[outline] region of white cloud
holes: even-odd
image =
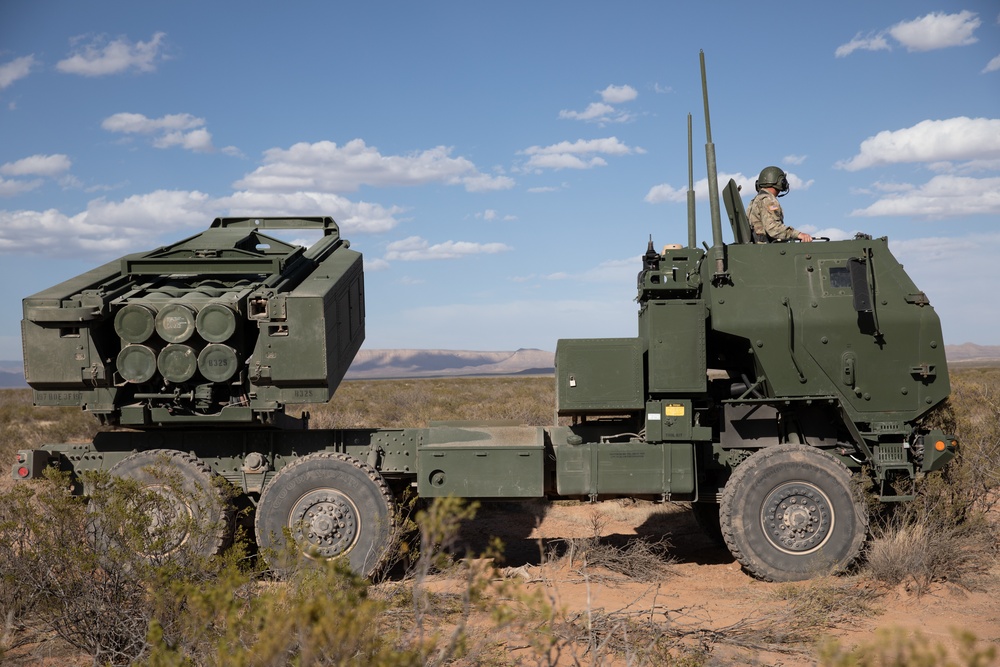
[[[275,193],[242,191],[218,200],[218,207],[228,209],[231,215],[287,215],[302,216],[329,215],[336,220],[344,236],[350,236],[356,233],[380,233],[393,230],[398,224],[397,216],[403,213],[403,209],[396,207],[388,207],[368,202],[354,202],[336,194],[316,192]]]
[[[613,122],[626,122],[632,120],[632,115],[611,105],[624,103],[634,100],[638,95],[637,91],[629,85],[618,86],[610,85],[599,93],[603,102],[591,102],[584,111],[563,110],[559,111],[559,118],[563,119],[580,120],[587,122],[595,122],[601,124]]]
[[[354,139],[341,146],[328,140],[312,143],[300,142],[287,149],[273,148],[266,151],[263,165],[237,182],[234,187],[265,191],[296,191],[353,192],[363,185],[381,187],[422,185],[435,182],[463,186],[470,192],[513,188],[514,180],[505,176],[493,176],[481,173],[470,160],[463,157],[451,157],[452,148],[441,146],[408,155],[382,155],[376,147],[370,147],[361,139]]]
[[[788,155],[782,158],[782,163],[787,164],[795,165],[799,165],[803,164],[806,160],[808,156],[802,155]]]
[[[0,211],[0,253],[42,253],[55,256],[106,256],[151,248],[162,234],[169,234],[174,242],[179,229],[206,228],[212,219],[220,215],[288,215],[299,216],[332,215],[345,235],[386,232],[396,227],[402,209],[365,202],[352,202],[338,195],[326,193],[266,193],[238,192],[226,197],[214,198],[201,192],[160,190],[114,202],[99,198],[88,203],[86,210],[75,215],[67,215],[55,209],[44,211]],[[8,182],[0,178],[0,196]]]
[[[76,49],[72,55],[57,63],[56,67],[60,72],[89,76],[100,76],[119,73],[131,70],[142,72],[154,71],[157,63],[165,57],[160,53],[164,43],[165,33],[157,31],[149,41],[132,43],[124,37],[108,42],[104,36],[93,37],[90,42]]]
[[[7,179],[0,177],[0,197],[12,197],[37,188],[41,186],[43,182],[41,179],[34,179],[30,181]]]
[[[972,34],[981,24],[976,13],[965,10],[956,14],[934,13],[909,21],[903,21],[889,28],[887,32],[910,51],[926,51],[972,44],[978,40]]]
[[[153,146],[159,148],[168,148],[176,146],[198,152],[214,152],[211,135],[204,126],[207,121],[189,114],[170,114],[157,118],[148,118],[142,114],[122,112],[108,117],[102,123],[102,128],[111,132],[126,134],[156,135],[153,140]],[[231,155],[234,148],[230,147],[223,152]]]
[[[673,203],[687,203],[687,187],[674,187],[666,183],[652,186],[644,198],[647,203],[656,204],[668,202]],[[731,174],[722,172],[718,174],[718,185],[720,193],[730,180],[734,180],[740,188],[741,196],[747,197],[755,194],[754,183],[757,176],[746,176],[739,172]],[[785,172],[791,191],[807,189],[813,184],[814,180],[804,181],[792,172]],[[700,201],[707,200],[709,196],[708,187],[708,178],[706,177],[694,182],[695,198]]]
[[[887,164],[957,160],[989,159],[1000,156],[1000,119],[958,117],[945,120],[925,120],[912,127],[894,131],[883,131],[861,142],[860,153],[849,160],[839,162],[834,166],[851,171]]]
[[[77,184],[72,177],[64,174],[70,168],[72,163],[66,155],[60,154],[52,155],[36,155],[0,165],[0,174],[7,176],[23,177],[30,176],[42,176],[52,178],[62,176],[63,183],[72,186]],[[43,179],[37,178],[29,180],[5,179],[0,175],[0,197],[12,197],[38,188],[44,183]]]
[[[0,65],[0,90],[3,90],[18,80],[27,76],[36,63],[33,54],[17,58],[12,61]]]
[[[71,160],[64,154],[43,155],[37,154],[32,156],[0,165],[0,174],[11,176],[25,176],[32,175],[52,177],[68,170],[71,166]]]
[[[981,73],[987,73],[995,71],[1000,70],[1000,54],[989,61],[985,68],[983,69]]]
[[[850,215],[867,217],[884,216],[905,216],[932,219],[938,219],[966,215],[1000,215],[1000,177],[986,178],[975,178],[951,175],[937,175],[921,186],[894,185],[890,188],[882,186],[886,195],[866,208],[853,211]]]
[[[611,104],[618,104],[634,100],[638,95],[637,91],[629,85],[616,86],[610,85],[599,93],[604,102]]]
[[[157,118],[148,118],[142,114],[123,112],[114,114],[102,121],[102,128],[108,131],[129,134],[133,133],[148,134],[182,131],[201,127],[205,125],[205,120],[186,113],[180,114],[170,114]]]
[[[859,32],[851,41],[840,46],[835,51],[835,57],[845,57],[858,50],[878,51],[892,49],[886,38],[887,34],[909,51],[926,51],[972,44],[979,40],[972,34],[981,24],[976,13],[966,10],[955,14],[936,12],[912,20],[900,22],[884,30],[870,33],[864,36]]]
[[[216,214],[207,195],[197,192],[169,191],[157,191],[152,193],[130,197],[120,202],[111,202],[101,199],[91,201],[84,212],[69,216],[54,209],[43,211],[0,211],[0,253],[43,253],[47,256],[76,257],[83,255],[111,255],[133,250],[139,245],[149,245],[151,239],[165,230],[206,225]]]
[[[566,141],[544,147],[532,146],[518,153],[530,156],[523,168],[527,170],[542,169],[586,169],[598,166],[604,166],[608,163],[599,155],[613,155],[617,156],[646,152],[641,148],[628,146],[614,137],[586,140],[581,139],[571,143]]]
[[[409,261],[428,260],[453,259],[480,254],[492,254],[511,250],[511,246],[501,243],[488,243],[484,244],[451,240],[441,243],[432,245],[422,237],[412,236],[405,239],[388,244],[384,259],[388,261],[393,260]]]
[[[593,102],[582,112],[567,110],[561,110],[559,113],[559,118],[589,121],[601,120],[605,121],[609,120],[611,115],[615,113],[615,108],[611,105],[600,102]]]
[[[892,50],[885,38],[884,33],[872,34],[862,37],[859,32],[851,41],[839,46],[835,51],[835,57],[845,57],[858,50],[876,51],[883,50]]]

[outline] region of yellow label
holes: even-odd
[[[669,404],[664,406],[664,412],[665,416],[684,416],[685,412],[685,406],[681,404]]]

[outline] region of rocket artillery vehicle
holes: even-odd
[[[703,55],[701,59],[713,245],[697,248],[689,122],[688,243],[656,251],[650,239],[638,277],[638,333],[632,338],[559,340],[556,352],[556,411],[562,422],[548,427],[461,424],[399,429],[313,429],[285,412],[295,404],[324,402],[332,396],[365,336],[362,257],[343,240],[331,218],[219,218],[203,233],[157,250],[128,256],[24,299],[23,334],[26,376],[38,405],[80,406],[106,424],[128,428],[99,433],[89,444],[52,444],[18,452],[12,475],[29,480],[54,465],[76,476],[103,469],[166,494],[177,493],[151,477],[150,467],[163,464],[190,489],[208,494],[205,504],[173,499],[178,513],[213,528],[195,546],[209,555],[223,549],[230,537],[228,503],[212,480],[221,476],[253,503],[256,539],[262,548],[282,547],[286,530],[306,559],[346,558],[354,570],[369,576],[381,566],[395,536],[396,498],[408,488],[427,498],[449,495],[479,500],[553,498],[596,500],[618,497],[690,501],[700,522],[722,539],[748,572],[768,580],[795,580],[846,567],[859,555],[867,534],[866,515],[851,478],[867,475],[884,501],[901,500],[895,484],[944,467],[958,448],[953,436],[921,427],[921,420],[950,394],[940,319],[889,250],[887,239],[864,236],[845,241],[755,244],[735,182],[722,193],[735,242],[724,243]],[[324,237],[306,250],[262,233],[290,228],[320,228]],[[182,534],[163,547],[165,553],[188,538]]]

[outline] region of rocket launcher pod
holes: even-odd
[[[333,394],[365,338],[362,256],[340,238],[338,225],[329,217],[303,218],[217,218],[206,231],[169,246],[127,256],[24,299],[22,329],[26,377],[37,405],[79,405],[105,422],[143,428],[185,423],[272,423],[283,415],[286,404],[326,402]],[[307,249],[261,233],[270,230],[321,229],[323,238]]]

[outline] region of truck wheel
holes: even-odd
[[[141,493],[126,500],[132,505],[125,509],[125,514],[117,522],[99,513],[91,528],[97,547],[108,557],[113,556],[112,551],[117,548],[136,554],[150,562],[179,557],[182,551],[195,556],[209,557],[220,553],[232,540],[231,507],[221,486],[213,482],[211,468],[197,457],[177,450],[157,449],[134,453],[113,466],[108,472],[112,477],[128,479],[138,483]],[[133,512],[141,513],[148,521],[144,530],[134,531],[126,522],[134,521]],[[108,511],[118,511],[113,507],[107,507]]]
[[[272,565],[284,571],[303,559],[320,561],[346,557],[352,570],[368,578],[384,564],[394,533],[395,506],[387,484],[379,473],[369,466],[345,454],[330,452],[318,452],[297,460],[281,469],[263,490],[256,512],[255,530],[259,547],[267,552]],[[295,546],[286,545],[286,531]],[[289,547],[292,551],[290,559],[286,557]]]
[[[804,445],[787,444],[768,447],[754,454],[735,469],[722,493],[720,514],[723,537],[733,556],[753,575],[768,581],[796,581],[847,568],[858,557],[867,535],[867,520],[865,508],[852,492],[850,471],[843,464],[829,455]]]

